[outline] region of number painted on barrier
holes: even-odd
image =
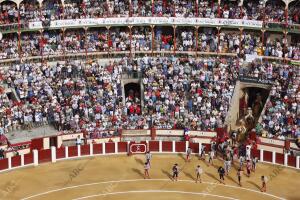
[[[131,144],[130,147],[130,153],[146,153],[146,151],[147,149],[145,144]]]

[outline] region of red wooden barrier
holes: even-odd
[[[103,153],[102,149],[102,147],[103,149],[102,144],[93,144],[93,154],[102,154]]]
[[[295,167],[296,167],[296,161],[297,163],[296,158],[295,156],[294,156],[288,155],[288,166]]]
[[[15,156],[11,158],[11,163],[12,167],[16,167],[21,166],[21,156]]]
[[[211,144],[201,144],[205,146],[205,152],[208,153],[211,151]]]
[[[3,170],[8,169],[8,159],[6,158],[2,159],[0,161],[0,170]]]
[[[149,151],[158,152],[159,150],[159,142],[157,141],[149,141]]]
[[[179,142],[175,142],[175,151],[178,152],[186,152],[186,142],[181,142],[183,141]]]
[[[45,149],[47,150],[40,150],[38,153],[38,159],[39,163],[50,162],[51,160],[51,150],[49,149]]]
[[[264,161],[271,162],[272,162],[272,152],[266,151],[264,151]]]
[[[251,149],[251,152],[252,156],[258,158],[259,161],[260,159],[260,151],[257,149]]]
[[[193,153],[197,153],[198,155],[199,151],[199,143],[191,143],[190,141],[189,146],[190,148],[191,146],[192,152]]]
[[[62,148],[57,148],[56,151],[56,159],[59,159],[67,157],[66,156],[65,151],[65,147],[60,147]]]
[[[123,153],[127,152],[127,142],[118,142],[118,151],[121,152],[125,152]]]
[[[90,145],[81,145],[81,155],[90,155]]]
[[[163,141],[162,144],[162,151],[165,152],[172,152],[172,142],[170,141]]]
[[[31,150],[36,149],[36,150],[40,150],[43,149],[43,138],[34,138],[36,139],[32,139],[31,142],[31,147],[30,145]]]
[[[284,154],[276,153],[276,158],[275,162],[278,164],[284,164]]]
[[[24,165],[28,164],[32,164],[33,162],[33,153],[27,153],[29,154],[25,154],[24,157]]]
[[[69,157],[74,157],[78,156],[78,151],[77,146],[69,146],[68,148],[68,152],[69,156],[68,154]]]
[[[115,143],[113,142],[108,142],[110,143],[106,143],[105,146],[106,153],[115,153]]]

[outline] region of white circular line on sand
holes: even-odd
[[[218,195],[211,194],[207,193],[189,192],[182,191],[166,190],[139,190],[137,191],[126,191],[122,192],[106,193],[99,194],[87,196],[82,197],[74,199],[72,200],[80,200],[87,199],[95,197],[110,195],[128,194],[133,193],[168,193],[185,194],[194,195],[209,196],[226,199],[235,200],[239,200],[234,198]]]
[[[112,183],[120,183],[129,182],[148,181],[172,181],[169,179],[132,179],[128,180],[121,180],[113,181],[97,182],[85,184],[78,185],[61,188],[41,193],[27,197],[21,199],[21,200],[25,200],[30,199],[41,196],[51,193],[57,192],[70,189],[76,188],[89,186],[96,185]],[[237,186],[220,184],[219,183],[207,182],[202,182],[202,184],[218,185],[220,186],[233,188],[258,193],[262,195],[266,195],[277,199],[284,200],[286,200],[284,198],[280,197],[267,193],[263,193],[259,191]],[[188,180],[180,180],[177,182],[184,182],[195,183],[194,181]]]

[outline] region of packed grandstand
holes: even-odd
[[[86,138],[97,138],[118,136],[121,130],[144,129],[177,129],[209,131],[224,127],[229,133],[246,134],[253,132],[259,136],[299,142],[300,136],[300,42],[299,31],[300,1],[260,0],[223,0],[217,1],[199,0],[45,0],[4,1],[0,2],[0,61],[1,65],[0,74],[0,132],[3,143],[7,142],[4,135],[17,130],[29,130],[45,126],[54,126],[58,132],[83,132]],[[251,83],[251,87],[241,89],[243,83]]]

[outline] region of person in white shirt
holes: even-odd
[[[76,139],[76,145],[81,145],[81,141],[82,143],[80,136],[78,134],[78,137]]]
[[[200,165],[198,165],[195,171],[196,171],[196,184],[199,180],[200,183],[202,183],[201,176],[202,173],[203,175],[203,170]]]
[[[150,179],[149,172],[150,166],[150,162],[145,162],[144,165],[144,179],[148,178],[149,179]]]
[[[149,167],[150,165],[151,167],[150,162],[152,158],[152,153],[151,155],[150,151],[147,151],[146,156],[146,162],[149,163]]]

